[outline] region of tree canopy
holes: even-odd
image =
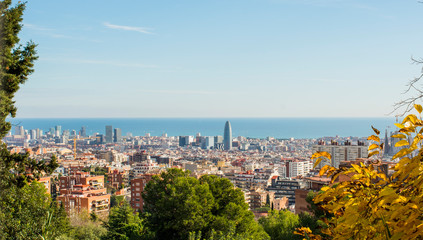
[[[124,200],[121,205],[116,206],[111,209],[108,220],[105,224],[107,231],[106,235],[101,238],[104,239],[127,240],[145,239],[148,237],[148,233],[142,221],[137,213],[134,214],[133,210],[129,204]]]
[[[267,235],[258,223],[254,221],[254,215],[248,210],[248,206],[245,202],[242,192],[234,187],[230,181],[226,179],[222,179],[215,176],[204,176],[198,180],[189,176],[189,171],[184,171],[177,169],[170,169],[157,176],[153,176],[152,180],[148,183],[143,194],[146,223],[155,234],[155,239],[186,239],[193,233],[201,233],[203,238],[209,238],[213,235],[226,235],[230,234],[235,237],[242,235],[249,236],[245,239],[268,239]]]
[[[34,182],[43,174],[51,174],[57,166],[56,158],[52,158],[47,165],[44,161],[38,162],[29,158],[29,154],[10,154],[5,143],[0,143],[0,233],[0,239],[54,239],[67,231],[67,219],[62,208],[52,201],[46,192],[44,185]],[[22,27],[23,14],[25,7],[25,3],[19,2],[12,8],[10,0],[0,1],[0,120],[0,140],[11,130],[11,123],[6,121],[6,117],[15,117],[17,110],[13,99],[21,84],[25,83],[29,76],[33,71],[34,62],[37,58],[35,49],[36,45],[31,41],[23,45],[20,42],[18,35]]]

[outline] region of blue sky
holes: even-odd
[[[411,57],[423,58],[423,5],[414,0],[372,0],[217,0],[201,1],[197,0],[111,1],[103,0],[43,1],[29,0],[24,17],[24,27],[20,35],[23,41],[32,40],[38,44],[39,59],[36,63],[34,73],[16,96],[19,117],[273,117],[384,117],[393,109],[392,105],[404,97],[405,84],[420,73],[422,66],[411,64]]]

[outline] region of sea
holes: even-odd
[[[230,121],[232,129],[232,134],[234,137],[241,136],[253,138],[260,138],[273,137],[279,139],[288,139],[293,138],[297,139],[314,138],[319,138],[328,136],[351,137],[365,137],[373,134],[372,126],[380,130],[383,138],[386,128],[389,132],[395,130],[394,122],[395,118],[17,118],[13,119],[7,119],[15,126],[23,126],[26,130],[40,128],[45,132],[59,124],[63,130],[75,130],[78,132],[82,126],[86,126],[86,133],[90,135],[97,133],[105,134],[105,125],[111,125],[115,128],[120,128],[124,136],[130,133],[134,136],[144,136],[148,133],[152,136],[160,136],[165,133],[169,136],[182,136],[195,135],[199,133],[203,136],[210,136],[223,135],[225,122]],[[14,131],[14,127],[12,127],[12,134]]]

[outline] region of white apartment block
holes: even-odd
[[[339,167],[341,161],[353,161],[359,158],[368,158],[368,151],[367,146],[357,145],[313,145],[312,152],[314,153],[318,151],[324,151],[330,153],[332,158],[331,158],[330,162],[326,161],[321,161],[315,169],[321,169],[325,165],[330,165],[334,167]],[[315,161],[314,159],[313,165]]]

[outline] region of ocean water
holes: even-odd
[[[365,137],[373,134],[371,127],[372,125],[380,130],[384,134],[385,129],[391,131],[396,128],[393,124],[396,120],[392,118],[230,118],[226,119],[220,118],[83,118],[79,119],[75,118],[21,118],[17,119],[8,119],[13,124],[22,126],[26,129],[34,129],[39,128],[47,132],[51,126],[61,125],[63,130],[74,130],[78,131],[85,125],[87,134],[99,133],[104,134],[106,125],[111,125],[115,128],[122,128],[122,135],[126,135],[129,132],[136,136],[142,136],[149,132],[153,136],[161,136],[164,132],[170,136],[193,135],[199,133],[203,136],[210,136],[223,135],[225,122],[228,120],[231,122],[233,137],[242,136],[254,138],[264,138],[269,136],[282,139],[291,138],[318,138],[326,136],[337,136],[346,137],[350,136],[361,137]],[[11,131],[14,132],[13,126]]]

